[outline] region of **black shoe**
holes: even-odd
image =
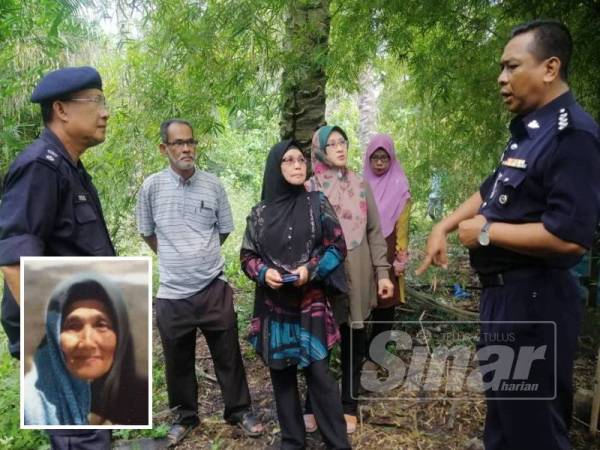
[[[191,430],[198,425],[190,425],[174,424],[170,429],[167,436],[168,448],[172,448],[176,446],[189,434]]]

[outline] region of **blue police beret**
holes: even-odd
[[[36,103],[42,103],[56,99],[64,98],[68,94],[86,89],[96,88],[102,90],[102,81],[99,73],[94,68],[85,66],[83,67],[69,67],[60,69],[50,72],[43,77],[31,95],[31,102]]]

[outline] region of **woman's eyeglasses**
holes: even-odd
[[[304,157],[293,158],[289,157],[288,158],[284,158],[280,161],[282,165],[290,166],[294,165],[297,163],[301,165],[305,165],[307,161]]]
[[[387,155],[377,155],[379,156],[372,155],[370,158],[371,161],[388,162],[390,159],[391,158]]]
[[[327,148],[343,147],[347,146],[347,141],[343,139],[342,140],[335,142],[329,142],[324,146]]]

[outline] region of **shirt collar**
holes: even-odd
[[[517,116],[511,120],[509,128],[513,138],[517,138],[527,136],[531,138],[539,130],[547,127],[548,125],[555,124],[558,111],[562,108],[566,108],[572,105],[575,101],[573,93],[569,90],[542,107],[531,112],[525,115],[521,115]]]
[[[68,161],[69,164],[75,168],[79,168],[83,164],[79,160],[77,164],[72,160],[70,155],[64,146],[64,145],[56,135],[48,128],[44,128],[40,136],[40,138],[56,147],[62,154],[64,158]]]
[[[167,169],[170,175],[177,185],[190,185],[194,183],[198,176],[198,170],[195,166],[194,168],[194,172],[192,176],[186,180],[184,179],[172,169],[170,165],[169,165]]]

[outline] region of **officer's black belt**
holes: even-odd
[[[485,274],[477,273],[481,284],[483,288],[502,286],[523,280],[535,276],[547,273],[563,271],[564,269],[532,267],[531,267],[529,268],[524,268],[501,273],[489,274]]]

